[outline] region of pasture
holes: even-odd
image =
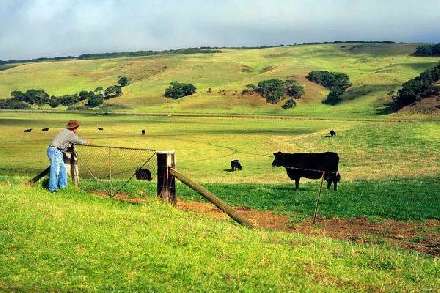
[[[439,289],[440,221],[440,122],[437,116],[400,114],[376,115],[387,99],[388,92],[437,62],[439,58],[416,58],[407,55],[415,48],[412,44],[352,45],[341,44],[276,48],[260,50],[226,50],[218,54],[176,55],[98,60],[29,63],[0,71],[0,96],[4,97],[13,89],[44,88],[51,94],[66,94],[113,83],[118,75],[125,74],[133,80],[121,97],[111,100],[106,111],[85,113],[49,112],[0,112],[0,290],[46,291],[59,290],[73,291],[77,290],[168,291],[175,287],[183,290],[304,291],[434,291]],[[70,118],[81,121],[79,134],[92,144],[176,151],[177,169],[206,187],[258,225],[259,229],[249,230],[235,224],[220,214],[193,191],[177,183],[178,209],[157,201],[155,194],[155,183],[116,178],[111,184],[121,187],[120,194],[137,201],[118,200],[102,197],[107,184],[84,179],[79,188],[71,187],[55,194],[48,193],[41,184],[31,187],[25,184],[26,180],[48,166],[46,150],[52,138]],[[339,168],[342,178],[337,192],[322,190],[318,224],[311,224],[319,182],[302,178],[299,191],[295,192],[284,168],[272,168],[273,152],[337,152],[341,158]],[[270,78],[286,78],[292,76],[304,84],[307,93],[295,109],[282,110],[279,105],[269,105],[257,97],[236,95],[248,83]],[[342,104],[334,107],[320,104],[327,91],[303,78],[311,69],[347,72],[354,83]],[[172,101],[162,98],[163,90],[171,80],[195,83],[199,90],[194,96]],[[79,158],[79,169],[82,161],[99,162],[104,159],[97,150]],[[230,173],[230,161],[239,159],[244,169]],[[326,137],[330,130],[336,130],[336,137]],[[211,86],[212,94],[206,92]]]

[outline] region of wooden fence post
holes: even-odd
[[[175,177],[170,173],[170,169],[175,167],[175,151],[158,151],[157,154],[157,196],[163,200],[169,202],[174,205],[176,205],[176,190]]]
[[[74,185],[77,186],[78,186],[79,182],[79,172],[78,167],[77,156],[74,145],[69,151],[70,151],[70,171],[72,180]]]

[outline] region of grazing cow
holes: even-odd
[[[28,128],[30,129],[25,129],[24,132],[31,132],[32,130],[32,128]]]
[[[98,127],[99,132],[100,131],[103,131],[105,129],[102,127]]]
[[[150,171],[151,170],[145,169],[140,168],[136,170],[135,175],[137,180],[145,180],[150,181],[152,180],[152,176]]]
[[[48,130],[49,132],[49,128],[42,128],[41,131],[47,132]]]
[[[144,129],[141,131],[142,135],[145,135],[146,133],[146,131]]]
[[[239,160],[232,160],[231,163],[231,170],[234,171],[238,170],[242,170],[242,166]]]
[[[318,179],[324,176],[324,178],[327,182],[327,188],[330,189],[332,182],[334,185],[334,190],[337,190],[337,183],[340,181],[341,177],[338,170],[339,157],[337,153],[330,152],[322,153],[283,153],[279,152],[274,154],[275,159],[272,164],[273,167],[285,167],[289,178],[295,181],[295,185],[296,191],[299,187],[299,182],[301,177],[312,179]]]

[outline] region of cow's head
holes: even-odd
[[[282,153],[280,152],[276,152],[278,153],[273,153],[274,157],[275,157],[273,162],[272,163],[272,167],[278,167],[283,166]]]

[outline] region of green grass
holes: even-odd
[[[379,180],[344,182],[338,191],[323,189],[320,201],[320,216],[327,218],[350,218],[367,217],[373,219],[415,220],[440,219],[440,197],[440,186],[437,178],[423,178],[413,179],[398,178],[391,180]],[[316,199],[319,189],[319,181],[306,183],[301,185],[299,190],[295,192],[293,184],[225,184],[215,183],[205,184],[205,187],[226,202],[234,206],[251,208],[261,210],[266,210],[288,215],[293,218],[302,219],[312,217],[314,212]],[[98,191],[113,192],[118,191],[134,197],[156,196],[156,182],[142,182],[134,180],[128,182],[124,181],[114,181],[111,186],[107,183],[90,180],[82,180],[81,189],[91,192]],[[177,194],[178,198],[189,200],[206,201],[199,195],[185,185],[177,183]]]
[[[373,121],[309,119],[277,119],[270,117],[259,117],[255,118],[155,116],[51,114],[0,113],[0,131],[4,137],[0,148],[0,170],[4,173],[12,174],[17,173],[31,175],[47,167],[46,148],[57,131],[64,126],[67,119],[77,119],[81,121],[80,135],[90,140],[95,144],[153,148],[159,150],[176,150],[177,168],[200,182],[227,183],[290,183],[283,168],[272,168],[273,153],[278,151],[289,152],[313,152],[336,151],[340,156],[340,171],[344,182],[355,180],[378,180],[391,177],[411,178],[437,176],[440,172],[440,132],[439,121]],[[240,159],[244,167],[244,171],[232,173],[225,171],[232,159]],[[89,161],[95,159],[106,160],[108,154],[97,150],[83,157]],[[330,129],[334,129],[338,132],[335,138],[324,138]],[[23,133],[24,128],[34,128],[33,133]],[[51,127],[50,132],[40,132],[41,127]],[[148,135],[140,136],[140,129],[146,129]],[[104,127],[105,131],[99,132],[95,129],[99,126]]]
[[[52,194],[38,188],[31,188],[2,181],[0,189],[0,288],[6,291],[110,291],[168,291],[178,289],[184,291],[269,291],[346,291],[425,291],[438,289],[440,279],[438,262],[431,258],[381,245],[358,245],[324,238],[265,231],[252,231],[224,221],[215,221],[193,213],[183,212],[151,199],[145,205],[137,206],[91,196],[71,190]]]

